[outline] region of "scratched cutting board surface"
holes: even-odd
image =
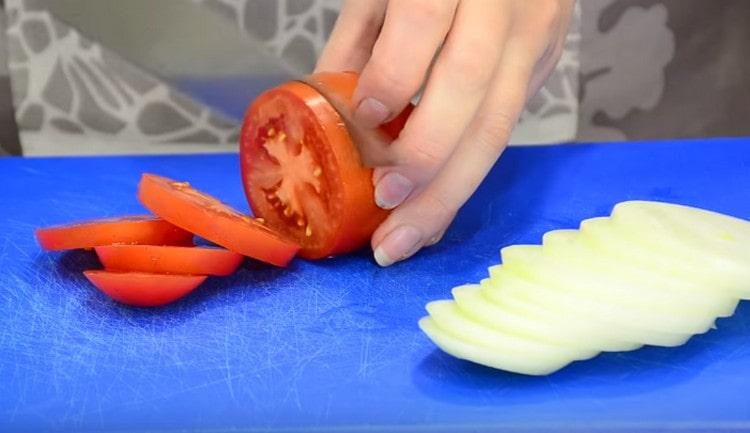
[[[232,278],[214,279],[182,301],[162,309],[133,309],[113,303],[87,283],[80,271],[98,266],[94,255],[84,252],[50,254],[41,252],[31,234],[34,227],[82,219],[144,212],[134,197],[140,173],[154,172],[186,180],[246,210],[238,175],[238,158],[234,155],[0,160],[0,431],[136,431],[315,430],[474,431],[528,428],[555,431],[653,430],[663,427],[689,426],[697,431],[750,428],[750,306],[743,302],[733,318],[719,320],[718,328],[676,349],[648,348],[624,354],[608,354],[572,365],[548,377],[529,377],[497,371],[452,358],[439,351],[416,327],[426,301],[448,297],[453,286],[482,279],[488,266],[497,262],[500,247],[516,243],[538,243],[546,230],[575,227],[581,219],[608,214],[614,202],[631,199],[652,199],[694,205],[750,219],[750,139],[719,140],[510,149],[472,200],[466,205],[442,243],[393,268],[378,269],[367,251],[321,262],[294,261],[288,269],[272,268],[249,260]]]

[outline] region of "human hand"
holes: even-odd
[[[400,135],[389,148],[394,164],[374,170],[375,200],[379,207],[394,210],[375,232],[371,240],[376,261],[383,267],[409,257],[423,247],[438,242],[460,208],[475,191],[503,151],[527,100],[536,93],[553,70],[562,52],[575,0],[346,0],[329,40],[318,62],[317,71],[359,71],[360,79],[354,98],[354,118],[363,127],[372,128],[393,119],[422,88],[421,100]]]

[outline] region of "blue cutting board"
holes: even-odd
[[[0,159],[0,432],[72,431],[325,431],[528,431],[652,431],[684,427],[696,431],[750,431],[750,305],[743,303],[732,318],[720,320],[716,329],[676,349],[648,348],[626,354],[608,354],[572,365],[548,377],[528,377],[493,370],[453,358],[439,351],[416,327],[426,301],[448,297],[452,286],[485,278],[487,267],[499,261],[498,249],[513,243],[538,243],[546,230],[575,227],[581,219],[608,214],[614,202],[631,199],[652,199],[694,205],[750,219],[750,139],[712,140],[510,149],[462,212],[442,243],[401,264],[383,270],[374,264],[368,251],[319,262],[294,261],[287,270],[248,261],[232,278],[214,279],[182,301],[161,309],[134,309],[114,303],[87,283],[80,271],[98,266],[93,254],[85,252],[51,254],[40,251],[31,233],[35,227],[84,219],[144,212],[134,197],[140,173],[153,172],[184,179],[245,210],[236,155],[41,159]]]

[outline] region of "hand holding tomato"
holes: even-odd
[[[355,119],[362,127],[374,128],[393,119],[423,87],[423,96],[399,137],[389,148],[392,164],[374,170],[375,199],[379,207],[394,210],[375,232],[371,241],[378,263],[385,266],[409,257],[423,247],[437,242],[460,208],[471,196],[505,148],[511,132],[528,98],[535,94],[552,71],[562,52],[574,0],[348,0],[344,4],[330,39],[317,65],[317,71],[356,71],[362,73],[354,95]]]

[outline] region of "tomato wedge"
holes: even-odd
[[[36,230],[36,236],[39,243],[46,251],[57,251],[86,248],[115,244],[139,244],[188,246],[193,244],[193,234],[177,227],[164,220],[150,216],[130,216],[118,218],[94,220],[67,225],[55,226]]]
[[[388,213],[375,205],[373,196],[372,169],[365,167],[341,116],[323,95],[308,84],[292,81],[265,92],[250,105],[243,124],[240,142],[240,152],[243,183],[247,197],[254,214],[265,219],[267,225],[301,245],[300,256],[313,259],[348,252],[363,246]],[[344,101],[350,102],[358,77],[351,73],[323,73],[308,77],[320,88]],[[397,122],[381,131],[392,139],[404,124],[405,116],[400,116]]]
[[[205,247],[182,247],[138,245],[113,245],[94,248],[105,269],[111,271],[132,271],[154,273],[226,276],[236,271],[244,257],[239,254],[224,249]]]
[[[205,281],[207,276],[158,274],[135,272],[113,272],[93,270],[84,272],[85,277],[95,286],[114,300],[124,304],[141,307],[151,307],[164,305],[175,301],[187,295]]]
[[[198,191],[185,182],[178,182],[171,179],[151,174],[144,174],[139,185],[138,196],[143,205],[155,214],[177,226],[200,236],[231,251],[279,266],[285,266],[299,250],[299,246],[283,238],[276,232],[267,227],[262,220],[258,220],[242,214],[213,197]]]

